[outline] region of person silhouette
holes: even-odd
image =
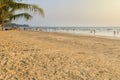
[[[90,30],[91,35],[92,34],[92,30]]]
[[[116,32],[117,31],[113,31],[113,34],[115,38]]]
[[[94,35],[95,37],[96,31],[96,30],[93,30]]]

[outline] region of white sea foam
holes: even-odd
[[[85,35],[98,36],[103,36],[112,37],[116,37],[120,38],[120,27],[39,27],[43,30],[49,32],[62,32],[66,33],[79,34]]]

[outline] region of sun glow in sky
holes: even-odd
[[[28,3],[36,4],[43,8],[45,12],[45,17],[43,18],[37,14],[34,14],[34,16],[32,20],[26,22],[25,20],[21,20],[21,19],[18,21],[14,21],[21,24],[27,24],[35,26],[44,25],[58,25],[71,26],[69,25],[84,26],[82,25],[87,26],[119,26],[120,24],[120,0],[23,0]]]

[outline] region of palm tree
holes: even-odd
[[[16,14],[15,11],[20,10],[27,10],[29,12],[30,11],[35,12],[39,12],[40,14],[40,15],[44,16],[44,11],[36,5],[23,3],[17,2],[13,0],[1,0],[0,3],[0,24],[2,28],[3,31],[4,23],[7,22],[11,22],[12,20],[16,20],[18,18],[23,17],[27,20],[31,19],[33,17],[28,13],[24,13]]]

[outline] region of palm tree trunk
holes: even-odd
[[[2,23],[0,23],[0,27],[1,29],[0,30],[2,30]]]
[[[5,30],[4,29],[3,25],[1,23],[0,28],[1,26],[1,31]]]
[[[4,29],[4,26],[2,24],[1,28],[3,32]]]
[[[0,24],[1,29],[3,32],[4,28],[4,19],[1,19]]]
[[[1,28],[3,32],[4,29],[4,21],[2,21]]]

